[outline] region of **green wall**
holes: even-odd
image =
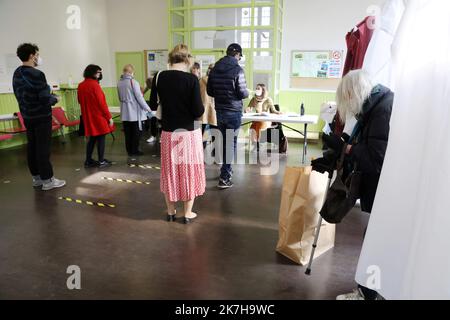
[[[335,101],[335,93],[331,92],[300,91],[288,90],[286,91],[280,91],[279,98],[279,104],[282,112],[286,113],[289,112],[293,112],[300,113],[300,106],[303,101],[305,108],[305,113],[309,115],[320,115],[320,108],[323,103],[329,101]],[[312,125],[308,127],[308,131],[315,132],[319,132],[323,129],[324,123],[321,119],[317,125]],[[288,125],[297,129],[302,129],[303,125]]]

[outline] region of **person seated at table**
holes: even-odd
[[[273,101],[269,96],[268,90],[266,88],[265,84],[257,84],[255,92],[255,96],[251,100],[248,106],[245,111],[247,113],[254,112],[259,114],[263,113],[267,113],[282,114],[281,112],[276,110]],[[261,132],[271,127],[272,123],[271,121],[265,121],[263,122],[259,121],[253,121],[250,130],[250,138],[253,145],[258,144],[260,140]]]

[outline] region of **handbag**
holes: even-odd
[[[345,151],[347,147],[361,131],[361,123],[355,129],[348,143],[344,145],[340,158],[337,163],[337,175],[335,180],[328,191],[326,199],[320,213],[323,219],[329,223],[335,224],[340,223],[345,216],[352,210],[360,196],[360,189],[362,173],[358,169],[358,163],[356,163],[348,176],[344,178],[344,167]]]
[[[158,105],[155,117],[159,120],[162,120],[162,108],[158,91],[158,88],[157,90],[159,75],[163,72],[161,71],[156,75],[155,86],[157,93],[157,103]]]

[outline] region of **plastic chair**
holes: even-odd
[[[20,112],[17,112],[13,114],[18,118],[20,126],[20,127],[15,128],[11,128],[2,130],[2,133],[13,134],[17,134],[26,132],[26,128],[24,122],[24,120]]]
[[[61,107],[56,107],[52,109],[52,114],[54,118],[60,125],[67,127],[71,127],[76,126],[80,124],[80,119],[71,121],[67,119],[66,114],[63,108]]]
[[[11,134],[3,134],[5,135],[0,135],[0,141],[3,141],[8,140],[13,138],[13,135]]]

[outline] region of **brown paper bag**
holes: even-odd
[[[328,175],[313,171],[311,167],[287,167],[286,170],[283,185],[279,216],[279,239],[276,250],[288,258],[301,265],[307,264],[309,260],[315,233],[319,217],[319,212],[322,207],[327,186]],[[328,224],[324,221],[321,228],[315,255],[317,257],[334,247],[335,233],[335,225]]]

